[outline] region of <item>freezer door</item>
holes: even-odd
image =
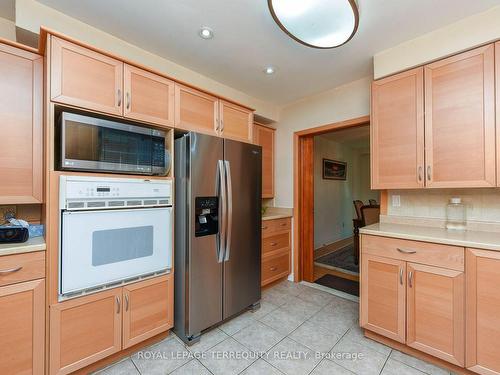
[[[260,146],[229,140],[224,140],[224,152],[227,180],[228,209],[225,259],[224,264],[224,287],[223,310],[224,319],[236,314],[260,300],[261,256],[261,165],[262,151]]]
[[[188,156],[188,193],[187,198],[189,214],[189,251],[187,260],[188,266],[188,281],[186,290],[189,303],[187,307],[188,325],[188,335],[194,335],[222,320],[222,265],[219,261],[217,247],[219,234],[200,236],[195,235],[197,217],[195,213],[197,197],[218,197],[218,175],[219,161],[223,159],[223,141],[219,138],[190,132],[187,152]]]

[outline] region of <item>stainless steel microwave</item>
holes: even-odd
[[[96,172],[105,172],[127,174],[154,175],[166,175],[170,168],[170,154],[166,148],[166,133],[162,131],[117,121],[112,121],[104,119],[67,112],[62,112],[60,115],[58,132],[59,146],[58,168],[62,170],[74,170]]]

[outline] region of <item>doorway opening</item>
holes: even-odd
[[[341,292],[354,295],[359,294],[359,246],[357,230],[364,222],[359,209],[362,205],[366,214],[366,221],[377,220],[380,212],[380,201],[385,199],[385,195],[370,189],[370,178],[369,115],[295,133],[294,162],[294,204],[297,213],[294,217],[294,275],[295,281],[315,282]]]

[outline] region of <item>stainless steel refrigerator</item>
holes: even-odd
[[[185,342],[191,344],[198,341],[202,332],[249,308],[258,308],[260,299],[261,255],[261,147],[249,144],[191,132],[175,140],[175,268],[174,332]]]

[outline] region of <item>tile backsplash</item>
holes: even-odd
[[[439,219],[446,219],[446,206],[451,197],[460,197],[466,206],[467,217],[467,221],[472,221],[500,223],[500,189],[483,189],[436,189],[414,190],[389,190],[387,216]],[[400,195],[400,206],[396,207],[392,205],[394,195]]]

